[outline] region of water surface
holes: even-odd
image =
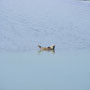
[[[72,0],[0,0],[0,90],[90,90],[90,1]],[[43,52],[39,51],[39,50],[37,46],[39,44],[43,46],[48,46],[54,44],[56,45],[55,52],[47,52],[43,51]]]
[[[0,53],[0,90],[27,90],[25,89],[30,90],[67,90],[86,90],[84,89],[89,90],[90,88],[90,51],[86,50],[81,50],[79,51],[62,51],[58,53],[46,52],[40,52],[42,53],[34,52],[16,52],[18,53],[12,52],[4,53]]]

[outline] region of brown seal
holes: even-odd
[[[37,46],[41,49],[39,50],[55,50],[55,45],[53,45],[49,47],[43,47],[39,45]]]

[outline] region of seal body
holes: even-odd
[[[49,47],[43,47],[39,45],[37,46],[41,49],[39,50],[55,50],[55,45],[53,45]]]

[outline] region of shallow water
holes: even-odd
[[[0,90],[90,90],[90,36],[90,3],[88,0],[87,2],[79,0],[26,0],[0,0]],[[48,46],[54,44],[56,45],[55,52],[51,51],[39,51],[38,47],[36,46],[39,44],[43,46]]]

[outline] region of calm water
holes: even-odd
[[[0,90],[90,90],[90,1],[72,0],[0,0]],[[55,52],[44,52],[39,51],[38,47],[36,46],[39,44],[43,46],[48,46],[53,44],[57,45],[56,46]]]
[[[0,90],[89,90],[90,88],[90,51],[86,50],[79,50],[77,51],[62,51],[58,53],[46,52],[22,52],[12,52],[4,53],[6,52],[0,53]]]

